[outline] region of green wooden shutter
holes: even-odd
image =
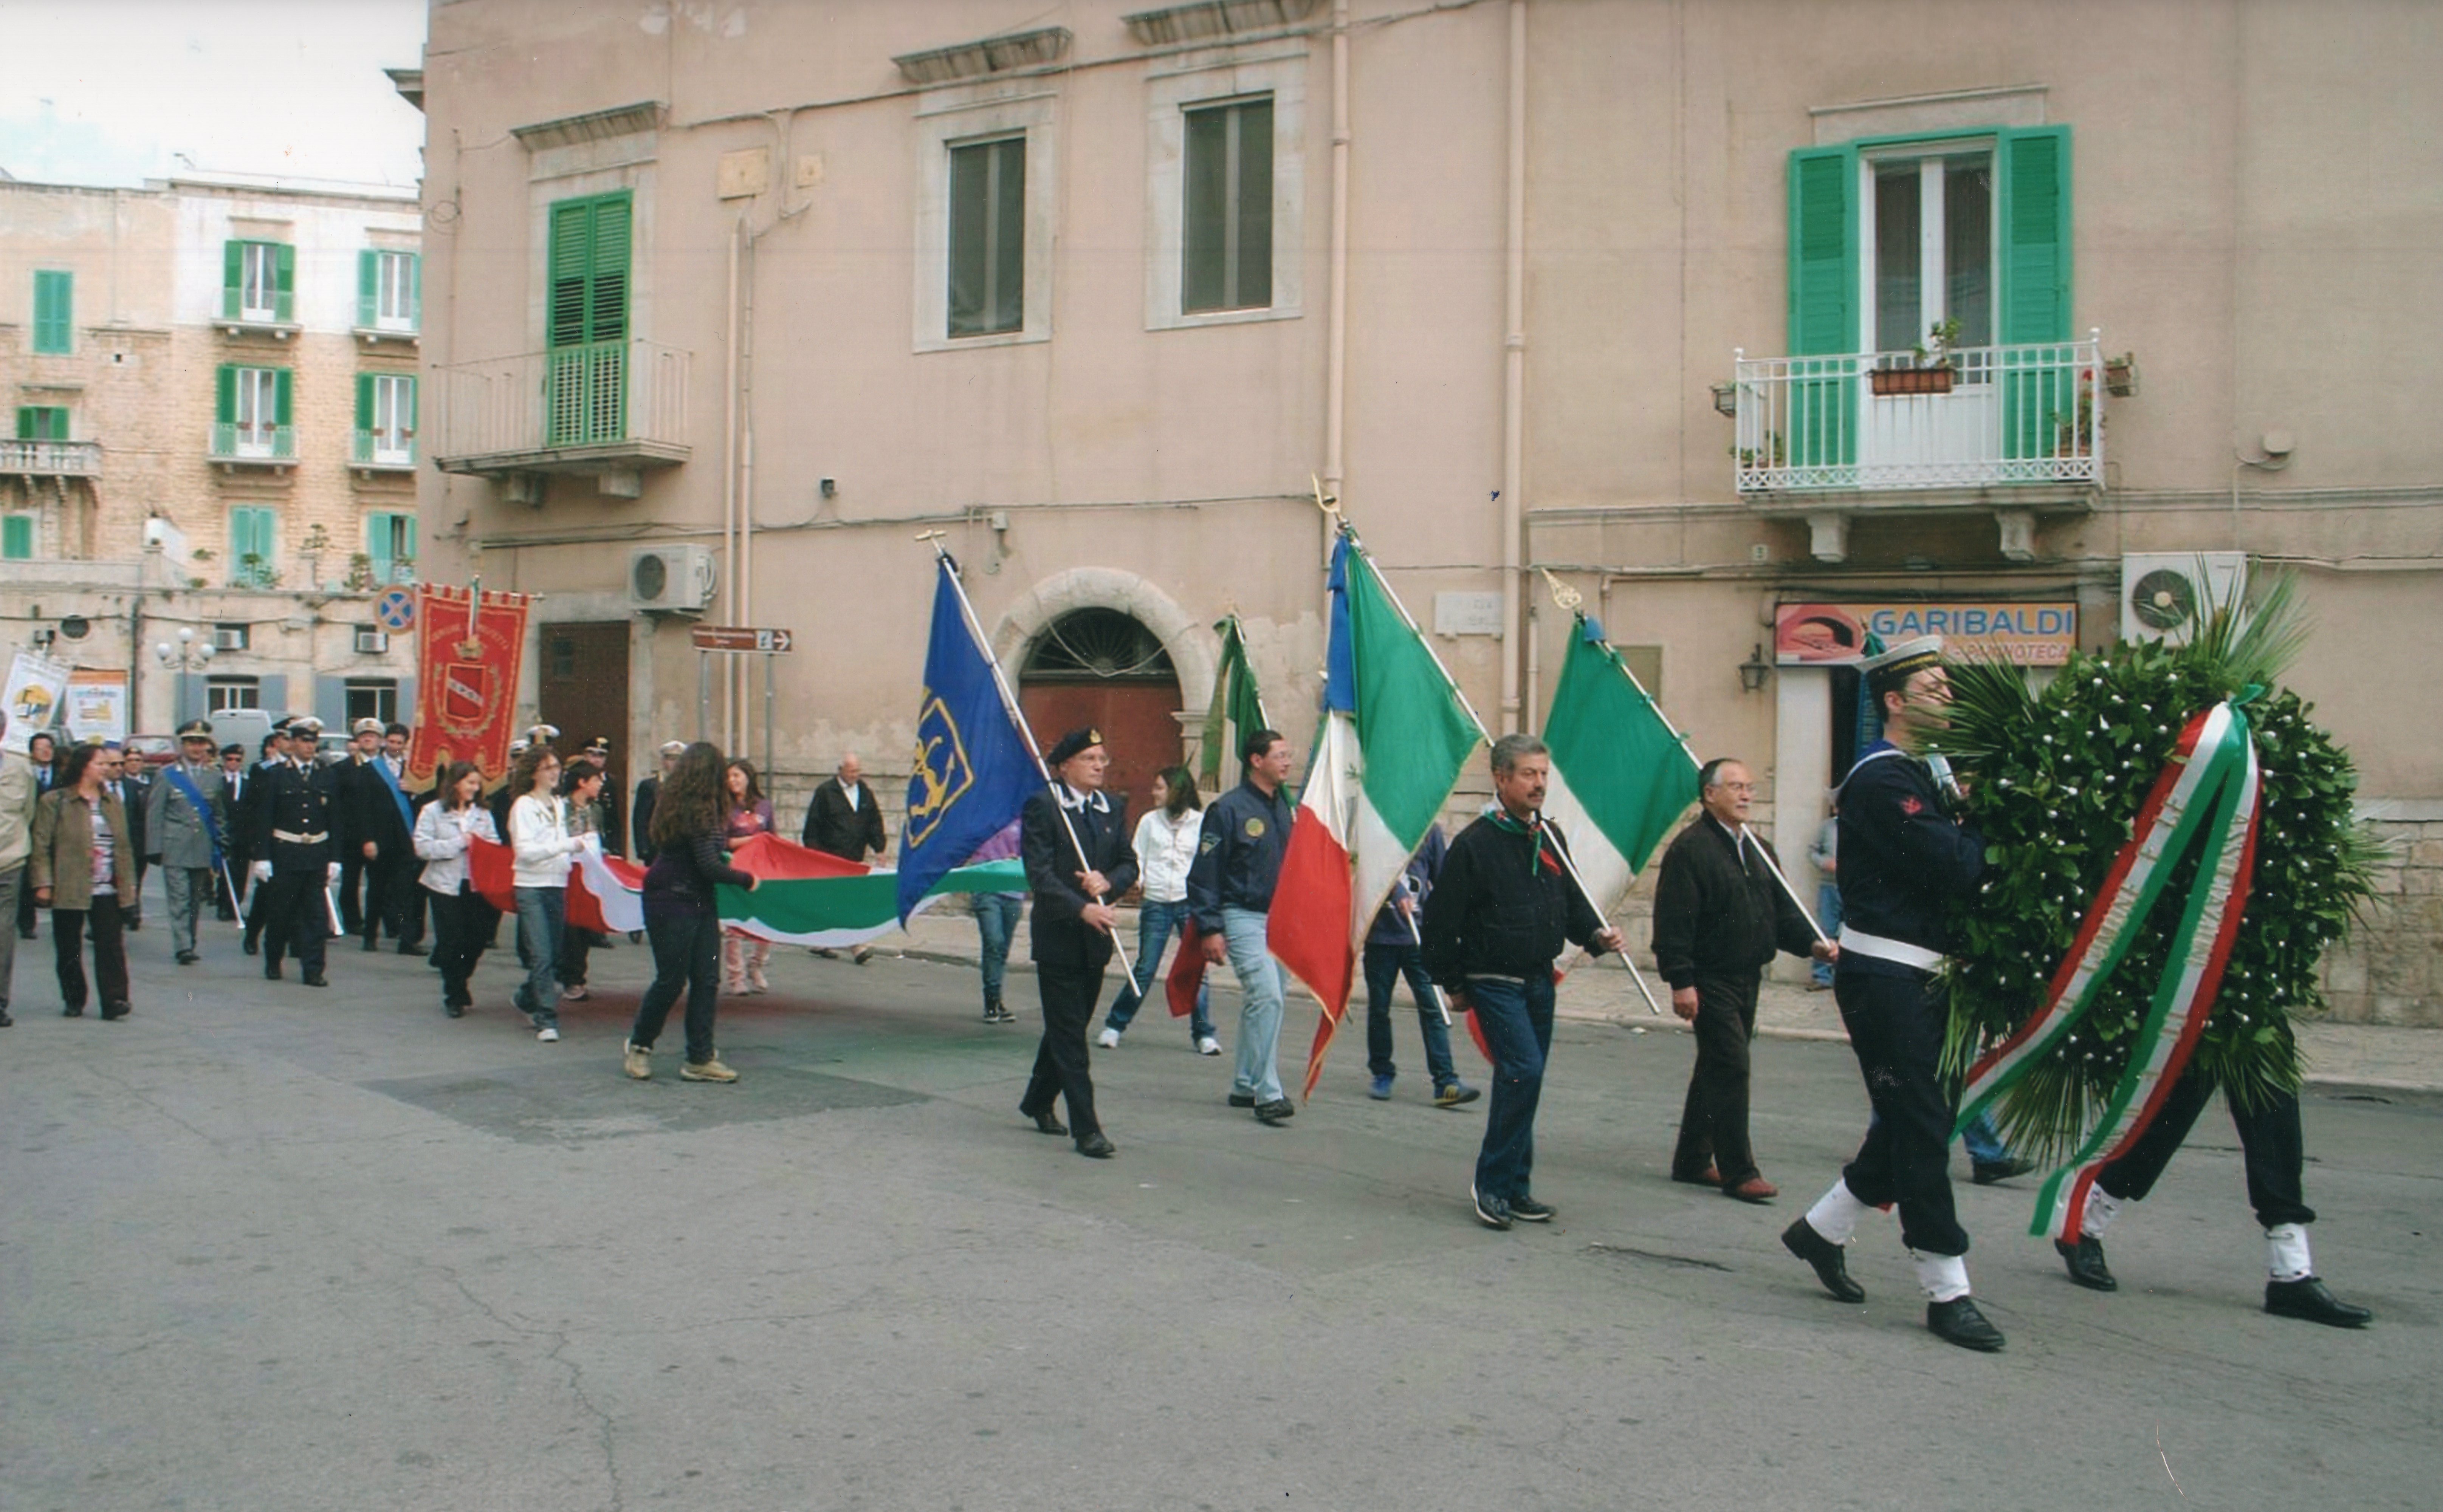
[[[236,365],[223,364],[216,369],[215,419],[222,426],[233,425],[237,419],[237,391],[239,369]]]
[[[30,514],[11,514],[0,519],[0,557],[10,559],[28,559],[33,556],[34,519]]]
[[[1789,348],[1791,357],[1823,356],[1822,364],[1794,363],[1787,407],[1787,458],[1791,466],[1840,466],[1855,463],[1859,383],[1848,358],[1859,351],[1858,159],[1854,146],[1795,150],[1789,162]],[[1811,366],[1823,376],[1805,376]]]
[[[274,370],[274,425],[285,428],[292,424],[292,390],[293,371],[285,368]]]
[[[222,313],[225,319],[236,319],[241,314],[246,242],[231,240],[225,243],[223,302]]]
[[[408,254],[408,318],[410,330],[420,330],[421,282],[421,254]]]
[[[358,256],[358,304],[357,325],[360,328],[372,328],[377,324],[378,314],[378,295],[381,253],[373,249],[361,249]]]
[[[625,437],[625,342],[629,334],[628,301],[633,213],[631,195],[623,192],[562,202],[552,207],[547,260],[551,283],[548,312],[548,343],[554,350],[586,346],[594,349],[548,359],[546,445],[567,446]]]
[[[366,551],[374,582],[378,585],[388,585],[392,576],[393,515],[377,511],[366,518]]]
[[[404,424],[410,437],[413,435],[419,425],[419,380],[417,376],[408,374],[399,380],[404,385],[405,406]]]
[[[38,354],[67,354],[72,346],[73,275],[65,270],[41,269],[34,273],[34,295],[33,351]]]
[[[275,319],[284,322],[292,319],[295,264],[295,246],[280,243],[275,248]]]
[[[1997,142],[1997,196],[2002,225],[1998,258],[1998,328],[2003,344],[2032,349],[2006,353],[2002,386],[2004,455],[2014,460],[2050,456],[2064,417],[2075,415],[2080,376],[2075,353],[2065,346],[2048,351],[2045,344],[2072,340],[2069,127],[2052,126],[2003,131]]]
[[[370,430],[376,427],[376,393],[377,374],[360,372],[356,377],[356,427],[359,431]]]
[[[15,440],[32,440],[37,439],[33,428],[36,423],[35,412],[31,407],[19,406],[16,410]]]

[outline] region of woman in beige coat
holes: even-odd
[[[51,908],[57,969],[66,1017],[82,1017],[87,998],[87,982],[82,960],[83,938],[89,925],[103,1020],[120,1020],[131,1012],[128,977],[121,938],[121,888],[134,891],[134,845],[124,809],[103,785],[119,774],[120,753],[91,745],[78,745],[69,752],[57,783],[36,805],[26,881],[38,906]]]

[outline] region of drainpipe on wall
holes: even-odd
[[[753,403],[757,265],[756,236],[749,235],[743,246],[741,331],[739,351],[740,474],[738,508],[739,567],[738,626],[755,625],[753,538],[756,516],[754,483],[755,456],[755,412]],[[762,657],[731,656],[738,738],[732,753],[744,753],[753,724],[751,664]],[[770,729],[766,720],[764,772],[770,767]]]
[[[1349,101],[1349,0],[1334,0],[1332,18],[1332,199],[1329,261],[1330,310],[1328,322],[1327,392],[1324,481],[1327,493],[1336,498],[1341,492],[1345,475],[1344,434],[1345,415],[1349,163],[1351,136]],[[1327,516],[1325,550],[1329,554],[1331,522]]]
[[[1521,727],[1519,687],[1521,625],[1523,510],[1521,505],[1525,336],[1523,326],[1526,102],[1526,0],[1509,0],[1508,174],[1505,259],[1504,412],[1501,504],[1503,622],[1503,647],[1499,719],[1502,733],[1514,733]]]
[[[736,530],[738,468],[739,398],[740,268],[744,230],[744,213],[734,221],[730,235],[726,311],[726,326],[722,532],[724,555],[722,589],[729,624],[743,623],[738,612],[740,556]],[[735,701],[731,677],[726,670],[722,682],[722,746],[725,751],[736,749]]]

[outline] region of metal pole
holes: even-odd
[[[1601,907],[1593,899],[1564,846],[1555,840],[1555,852],[1582,899],[1596,915],[1602,927],[1611,927]],[[1630,956],[1624,941],[1621,958],[1648,1005],[1650,1012],[1658,1017],[1662,1012],[1660,1006]],[[1544,828],[1547,823],[1539,811],[1535,820],[1537,828]]]
[[[701,742],[707,739],[710,711],[709,654],[699,650],[699,683],[697,741]]]
[[[973,641],[989,669],[1006,712],[1017,726],[1056,805],[1082,868],[1091,871],[1094,869],[1065,807],[1061,805],[1049,769],[1042,759],[1040,748],[996,660],[991,655],[972,608],[964,593],[959,565],[934,539],[937,558],[946,564],[953,591]],[[1109,931],[1123,975],[1132,977],[1133,971],[1116,927]]]
[[[1438,985],[1427,979],[1434,1002],[1445,1028],[1453,1023],[1445,996]],[[1402,919],[1407,929],[1413,942],[1422,952],[1422,935],[1413,912],[1402,914]],[[1393,898],[1395,902],[1405,891],[1405,879],[1394,886]]]
[[[773,724],[775,701],[774,675],[775,653],[766,651],[762,653],[764,674],[763,701],[765,724],[763,744],[764,759],[762,769],[766,781],[771,781],[774,755],[774,733]]]
[[[1819,941],[1831,942],[1811,913],[1798,896],[1771,853],[1744,821],[1740,826],[1741,835],[1752,845],[1784,892],[1801,914]]]

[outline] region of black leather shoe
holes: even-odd
[[[1927,1326],[1938,1338],[1962,1347],[1982,1352],[1997,1352],[2005,1346],[2004,1337],[1982,1314],[1971,1297],[1963,1296],[1949,1302],[1933,1302],[1928,1304]]]
[[[2082,1235],[2075,1245],[2055,1239],[2054,1248],[2066,1264],[2069,1278],[2080,1286],[2103,1292],[2116,1291],[2118,1283],[2108,1269],[2100,1241],[2092,1236]]]
[[[322,988],[330,985],[322,973],[306,973],[303,979],[304,984],[310,987]]]
[[[376,937],[369,936],[363,938],[360,948],[361,952],[377,952],[379,948],[379,939]]]
[[[451,1018],[462,1018],[466,1012],[463,1005],[452,1002],[445,1004],[445,1014]]]
[[[402,956],[417,956],[425,953],[426,947],[421,940],[410,941],[401,939],[396,946],[396,953]]]
[[[193,951],[180,951],[175,954],[175,962],[180,965],[195,964],[199,959],[199,954]]]
[[[1972,1161],[1972,1181],[1977,1185],[1990,1185],[2024,1175],[2036,1169],[2038,1162],[2027,1157],[2013,1156],[1999,1161]]]
[[[1251,1109],[1257,1105],[1257,1100],[1251,1095],[1233,1093],[1228,1095],[1227,1103],[1231,1108]]]
[[[101,1018],[106,1022],[123,1020],[130,1016],[132,1010],[130,1004],[122,1002],[105,1006],[101,1014]]]
[[[1783,1231],[1782,1242],[1790,1252],[1809,1265],[1828,1292],[1837,1300],[1848,1303],[1862,1303],[1865,1299],[1864,1288],[1847,1276],[1844,1248],[1820,1235],[1802,1215]]]
[[[4,1009],[0,1009],[0,1029],[13,1026],[14,1020]]]
[[[2340,1302],[2319,1277],[2310,1276],[2295,1281],[2268,1281],[2264,1309],[2268,1314],[2348,1328],[2363,1327],[2372,1318],[2371,1310]]]
[[[1253,1110],[1256,1119],[1269,1126],[1275,1126],[1286,1121],[1295,1116],[1296,1110],[1295,1104],[1285,1098],[1256,1104]]]
[[[1076,1144],[1077,1153],[1081,1156],[1092,1158],[1111,1158],[1115,1153],[1115,1146],[1103,1134],[1096,1132],[1078,1140]]]
[[[259,952],[259,938],[248,936],[243,941],[244,953],[249,956],[256,956]]]
[[[276,961],[266,961],[264,970],[264,976],[269,980],[282,980],[284,975],[281,965]]]
[[[1071,1132],[1050,1110],[1029,1114],[1021,1107],[1021,1114],[1032,1119],[1038,1132],[1046,1135],[1064,1136]]]
[[[64,1008],[62,1016],[68,1018],[78,1018],[83,1016],[84,1011],[83,1005],[74,1005]]]

